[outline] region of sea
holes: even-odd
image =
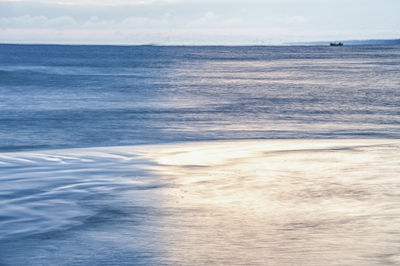
[[[335,47],[323,46],[174,46],[30,45],[0,44],[0,265],[357,265],[400,265],[400,46],[369,45]]]

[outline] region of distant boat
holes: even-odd
[[[337,42],[332,42],[331,41],[330,46],[343,46],[343,43],[341,42],[335,43]]]

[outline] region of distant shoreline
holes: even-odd
[[[75,43],[77,44],[63,43],[0,43],[0,46],[75,46],[90,47],[88,46],[107,47],[113,46],[120,47],[271,47],[294,46],[330,46],[331,41],[319,41],[315,42],[296,42],[277,44],[264,44],[266,45],[258,44],[83,44]],[[385,45],[389,46],[396,45],[400,45],[400,39],[394,39],[390,40],[356,40],[340,41],[346,46],[366,46]]]

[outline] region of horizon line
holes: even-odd
[[[130,44],[122,43],[66,43],[47,42],[49,43],[33,42],[32,43],[26,42],[19,43],[17,42],[0,42],[0,45],[30,45],[69,46],[204,46],[202,47],[213,46],[242,47],[283,46],[323,46],[328,45],[332,42],[337,42],[339,41],[348,45],[354,46],[361,45],[385,45],[384,41],[385,42],[394,42],[399,41],[400,43],[400,38],[393,38],[389,39],[356,39],[341,40],[311,41],[291,42],[287,42],[274,44],[252,43],[254,44],[247,43],[249,44],[230,44],[226,43],[212,44],[192,44],[178,43],[174,44],[158,43],[134,43]],[[374,44],[370,42],[383,42]]]

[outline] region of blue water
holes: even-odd
[[[210,47],[5,45],[0,46],[0,265],[309,265],[400,265],[400,210],[399,206],[400,142],[400,46],[283,47]]]
[[[0,151],[30,150],[41,148],[81,147],[171,142],[190,140],[268,139],[282,138],[400,138],[400,46],[296,47],[173,47],[151,46],[71,46],[36,45],[0,45]]]

